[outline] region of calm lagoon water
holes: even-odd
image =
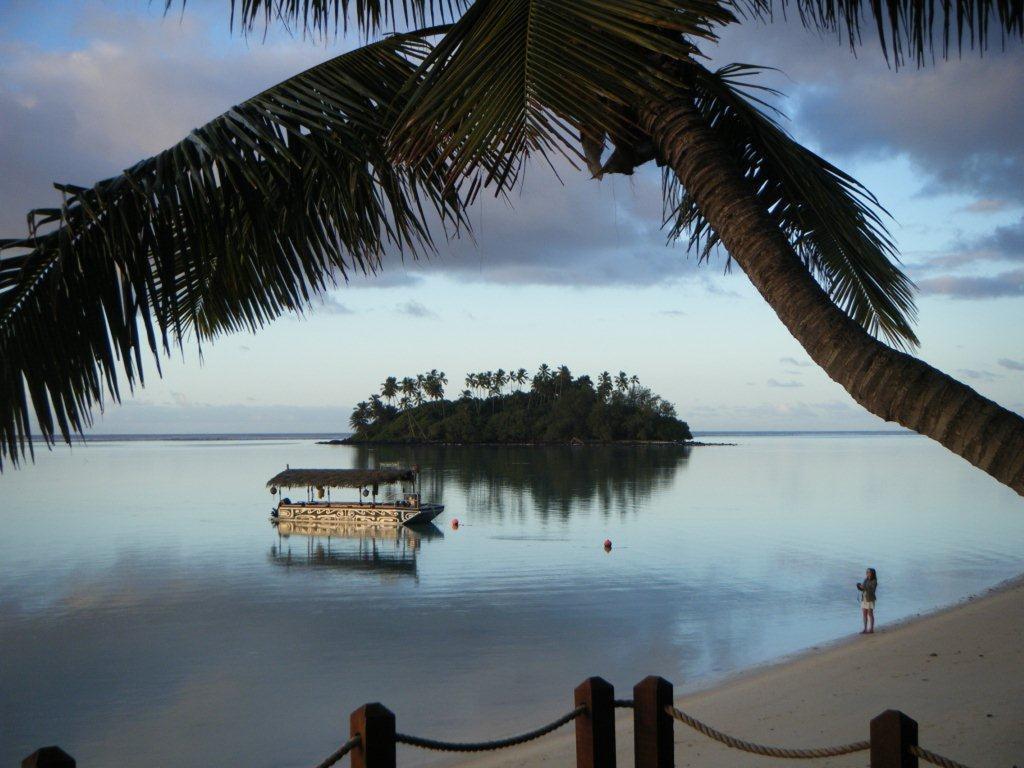
[[[345,740],[348,712],[365,701],[382,701],[397,713],[400,730],[431,736],[468,740],[507,734],[553,718],[569,708],[572,687],[592,673],[607,677],[623,695],[647,673],[662,674],[681,688],[701,685],[748,667],[858,631],[857,581],[868,564],[880,571],[878,618],[882,624],[952,603],[1024,570],[1024,504],[1019,497],[924,438],[907,435],[740,436],[736,447],[435,448],[374,450],[324,446],[294,439],[101,442],[42,454],[36,464],[0,475],[0,765],[13,765],[39,745],[60,743],[85,766],[230,764],[308,767]],[[281,536],[267,519],[272,500],[263,483],[287,463],[294,467],[369,466],[396,459],[422,465],[426,495],[448,506],[430,535],[376,538]],[[402,754],[404,765],[438,759],[432,753]]]

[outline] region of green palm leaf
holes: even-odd
[[[663,60],[684,61],[695,51],[686,38],[714,39],[711,26],[734,18],[726,6],[713,0],[478,0],[437,45],[424,64],[424,75],[397,121],[393,140],[397,158],[416,164],[439,148],[439,159],[450,163],[452,175],[483,170],[486,182],[502,191],[515,182],[524,159],[532,154],[560,154],[574,160],[582,158],[579,136],[585,131],[598,136],[608,134],[623,144],[637,135],[631,106],[674,83],[673,74],[659,66]]]
[[[749,78],[761,70],[748,65],[732,64],[713,73],[704,69],[692,69],[690,89],[696,106],[718,138],[730,146],[733,155],[762,202],[808,268],[837,304],[870,333],[882,335],[897,346],[912,346],[919,343],[911,327],[916,314],[913,296],[914,286],[896,264],[897,252],[881,217],[886,214],[874,196],[857,181],[801,145],[784,132],[765,111],[756,86],[749,85]],[[671,173],[664,174],[667,210],[673,239],[688,233],[692,244],[705,259],[719,240],[696,204]]]
[[[444,182],[447,175],[431,157],[430,167],[396,167],[386,158],[384,140],[400,95],[430,48],[420,37],[399,35],[332,59],[254,97],[193,132],[180,143],[89,189],[58,184],[65,198],[61,207],[31,212],[29,237],[0,242],[0,437],[0,459],[30,452],[30,413],[48,442],[59,432],[65,440],[91,422],[91,408],[108,396],[119,400],[118,369],[122,370],[130,387],[142,381],[142,348],[167,350],[191,332],[199,340],[239,328],[256,328],[287,310],[301,310],[316,291],[353,270],[374,271],[385,248],[416,255],[432,248],[429,220],[457,228],[464,224],[462,198]]]

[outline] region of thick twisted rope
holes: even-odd
[[[467,752],[490,751],[509,747],[531,741],[556,730],[586,712],[586,706],[581,704],[573,710],[554,721],[541,727],[523,734],[493,741],[469,743],[447,742],[424,738],[396,732],[395,738],[397,742],[429,750],[457,752]]]
[[[634,708],[634,699],[614,699],[613,704],[614,708]]]
[[[963,764],[933,752],[922,747],[911,745],[908,750],[917,757],[942,768],[968,768]]]
[[[351,738],[346,742],[335,752],[315,768],[329,768],[338,762],[355,747],[360,744],[360,737],[357,735]]]
[[[714,729],[709,726],[674,707],[668,705],[665,710],[671,716],[703,734],[732,748],[764,756],[795,759],[808,759],[838,756],[867,750],[871,747],[869,740],[831,747],[804,749],[791,749],[767,746],[741,740]],[[967,768],[958,764],[948,765],[939,764],[946,768]]]

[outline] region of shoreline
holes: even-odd
[[[675,689],[677,707],[736,737],[781,747],[806,748],[866,740],[869,720],[886,709],[900,709],[920,723],[920,745],[971,766],[1020,765],[1024,750],[1024,582],[1024,573],[931,612],[912,616],[879,628],[873,636],[854,634],[718,678]],[[553,736],[519,747],[468,760],[448,759],[444,763],[475,768],[500,768],[574,765],[575,739],[571,725]],[[677,766],[768,766],[769,759],[729,749],[677,722],[674,731]],[[616,716],[617,765],[632,765],[632,714],[620,709]],[[811,761],[814,765],[863,766],[866,754],[862,753]],[[617,697],[631,696],[631,691],[619,690]],[[496,723],[495,735],[506,735]]]

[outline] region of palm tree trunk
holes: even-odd
[[[655,141],[662,162],[669,166],[694,199],[732,257],[812,359],[871,413],[934,439],[1012,489],[1024,496],[1024,419],[922,361],[890,347],[871,336],[835,305],[800,261],[789,243],[759,202],[727,150],[690,104],[650,105],[642,113],[643,126]]]

